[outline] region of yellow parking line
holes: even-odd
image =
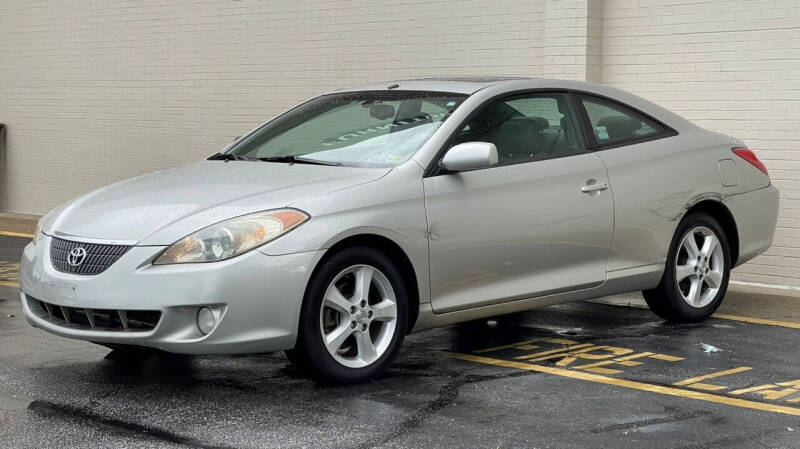
[[[10,287],[19,288],[19,283],[15,282],[7,281],[0,281],[0,286]]]
[[[699,382],[703,380],[729,375],[751,370],[751,367],[744,366],[722,371],[716,372],[704,375],[686,379],[675,383],[672,385],[681,386]]]
[[[33,238],[33,234],[16,232],[8,231],[4,231],[0,230],[0,235],[6,236],[17,237],[29,238]]]
[[[483,357],[469,354],[453,353],[452,356],[458,359],[492,365],[551,374],[563,377],[576,379],[632,389],[722,404],[751,409],[800,416],[800,408],[769,404],[737,398],[733,398],[704,392],[651,384],[635,381],[564,369],[521,362]]]
[[[586,343],[582,344],[578,344],[554,349],[515,357],[517,359],[525,359],[538,358],[542,356],[547,356],[553,354],[557,354],[563,352],[565,353],[573,350],[582,349],[588,348],[594,346],[593,344]]]
[[[483,349],[475,351],[475,353],[480,353],[493,352],[525,345],[528,345],[534,342],[540,341],[544,338],[534,338],[536,339],[531,339],[519,342],[498,346]]]
[[[783,327],[791,328],[796,329],[800,329],[800,323],[794,322],[789,322],[758,318],[739,316],[723,314],[715,314],[711,317],[717,318],[737,321],[749,323],[759,324]]]

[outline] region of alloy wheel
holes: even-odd
[[[397,302],[394,290],[387,276],[376,268],[368,265],[354,265],[343,270],[331,281],[326,290],[320,310],[320,330],[324,345],[332,357],[341,365],[351,368],[362,368],[370,365],[380,358],[387,350],[395,333],[397,324]]]
[[[721,288],[725,272],[723,249],[718,237],[712,230],[704,226],[698,226],[693,228],[685,234],[680,244],[675,260],[675,274],[678,290],[686,303],[695,308],[703,308],[712,302]]]

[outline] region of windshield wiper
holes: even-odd
[[[289,163],[291,164],[296,163],[337,166],[342,164],[338,162],[320,160],[298,156],[278,156],[255,158],[236,155],[232,153],[217,153],[207,158],[207,160],[238,161],[260,161],[271,162]]]
[[[236,155],[232,153],[215,153],[215,154],[207,158],[207,160],[213,160],[234,161],[250,161],[257,160],[252,158],[241,156]]]
[[[257,160],[268,162],[295,163],[299,163],[321,165],[337,166],[342,164],[340,162],[328,161],[320,160],[311,158],[307,158],[302,156],[275,156],[271,157],[262,157]]]

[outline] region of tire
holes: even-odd
[[[731,266],[730,246],[724,229],[711,215],[701,212],[692,212],[681,221],[677,228],[670,247],[663,276],[658,287],[643,291],[643,296],[652,312],[665,320],[682,323],[690,323],[703,321],[713,314],[720,305],[727,290]]]
[[[286,354],[300,370],[307,370],[318,379],[337,384],[351,384],[363,382],[373,378],[389,367],[399,351],[406,333],[408,316],[407,288],[400,271],[386,254],[368,247],[352,247],[340,251],[323,261],[312,277],[306,290],[301,313],[297,346]]]

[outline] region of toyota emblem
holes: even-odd
[[[67,257],[67,263],[73,267],[77,267],[81,265],[85,260],[87,255],[87,251],[82,247],[77,247],[72,249],[69,253]]]

